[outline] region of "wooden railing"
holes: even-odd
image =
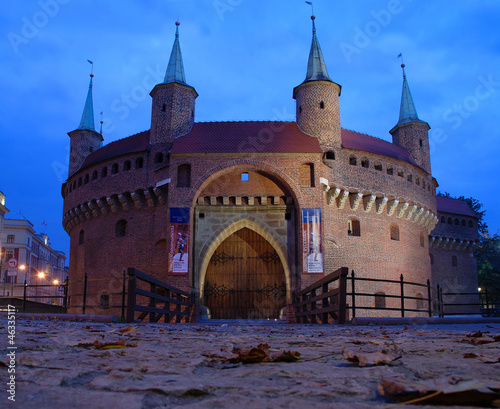
[[[164,322],[171,322],[173,318],[178,323],[183,321],[188,323],[193,315],[195,305],[191,294],[180,290],[134,268],[128,268],[127,272],[129,277],[128,284],[127,322],[141,321],[149,315],[149,323],[159,322],[162,317],[164,317]],[[137,303],[138,297],[142,300],[149,300],[147,305]],[[149,290],[140,287],[145,286],[149,286]],[[141,313],[136,317],[137,312]]]
[[[308,287],[296,293],[294,305],[296,309],[297,322],[302,323],[319,323],[326,324],[332,321],[339,324],[344,324],[346,321],[346,281],[348,273],[348,269],[343,267],[321,279]],[[336,283],[335,288],[331,288],[333,283]]]

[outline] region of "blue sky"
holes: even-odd
[[[69,239],[61,224],[63,201],[59,190],[67,175],[69,140],[67,133],[78,126],[87,92],[90,69],[87,59],[94,61],[94,104],[97,128],[100,111],[104,112],[104,138],[107,143],[150,128],[150,89],[163,78],[173,42],[177,17],[181,21],[180,37],[187,82],[197,89],[196,121],[265,120],[294,120],[295,107],[291,89],[304,80],[311,39],[310,7],[301,0],[153,0],[149,1],[41,0],[37,1],[7,2],[0,16],[1,112],[0,130],[2,175],[0,189],[7,197],[10,219],[20,212],[35,225],[35,229],[49,234],[53,247],[69,254]],[[456,196],[473,196],[484,204],[491,233],[500,232],[500,218],[498,178],[500,151],[500,131],[497,123],[500,98],[500,2],[492,0],[418,2],[414,0],[355,1],[349,0],[315,0],[317,33],[331,79],[342,85],[341,122],[343,127],[390,140],[389,131],[398,120],[402,78],[398,53],[403,54],[409,84],[420,119],[430,124],[432,170],[442,190]]]

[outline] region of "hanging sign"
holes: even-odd
[[[188,250],[189,242],[189,214],[190,208],[170,208],[170,243],[169,266],[169,272],[174,273],[188,273],[188,266],[189,254]]]
[[[321,226],[321,209],[316,208],[314,209],[302,209],[303,256],[304,260],[304,271],[308,273],[323,273],[323,262],[322,243],[321,239],[322,235]]]

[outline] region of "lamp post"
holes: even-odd
[[[26,266],[25,264],[21,264],[19,267],[19,268],[23,273],[24,271],[24,280],[26,280]],[[14,295],[13,292],[12,294]]]
[[[38,278],[43,279],[45,275],[45,273],[43,272],[39,272],[37,276],[37,283],[36,292],[37,298],[36,296],[37,300],[38,300]],[[38,302],[40,301],[36,301]]]
[[[58,279],[54,279],[53,282],[54,288],[54,301],[56,305],[60,305],[55,300],[57,300],[57,290],[58,290],[57,286],[59,285],[59,281]]]

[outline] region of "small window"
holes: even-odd
[[[138,169],[143,168],[143,158],[141,157],[142,158],[137,158],[135,162],[135,168]]]
[[[92,180],[96,180],[98,178],[98,174],[97,170],[94,170],[92,176]]]
[[[165,112],[166,110],[166,104],[163,104],[162,107],[162,111]]]
[[[469,220],[468,225],[471,229],[473,226],[473,224],[472,220]]]
[[[115,233],[116,237],[122,237],[126,236],[127,232],[127,223],[125,220],[121,220],[117,222],[115,228]]]
[[[117,174],[118,172],[118,164],[116,163],[115,162],[112,166],[111,170],[111,174]]]
[[[455,225],[460,225],[460,222],[458,218],[455,218]]]
[[[249,173],[247,172],[242,172],[241,175],[241,181],[248,181],[249,179]]]
[[[420,185],[420,180],[418,176],[417,175],[415,181],[416,185]]]
[[[388,167],[386,171],[388,175],[393,175],[394,173],[394,171],[392,167]]]
[[[355,166],[357,165],[357,160],[355,156],[351,156],[349,159],[349,164]]]
[[[366,158],[361,161],[361,166],[364,168],[369,168],[369,160]]]
[[[424,310],[424,301],[422,293],[418,293],[415,295],[416,299],[416,309],[422,310],[423,308]]]
[[[89,182],[89,175],[87,175],[89,174],[85,175],[84,182],[86,184],[90,183]]]
[[[104,309],[110,308],[109,307],[110,299],[110,295],[108,294],[101,294],[100,299],[100,307]]]
[[[157,152],[159,153],[156,153],[155,158],[155,163],[162,163],[163,161],[163,154],[161,152]]]
[[[433,265],[434,263],[434,259],[433,254],[430,254],[430,264]]]
[[[15,243],[15,235],[8,235],[7,238],[7,242],[8,244],[12,244]]]
[[[69,191],[71,194],[72,190],[72,184],[69,184]]]
[[[404,172],[402,170],[398,170],[398,176],[403,178],[404,176]]]
[[[421,231],[420,236],[420,245],[421,247],[425,247],[425,238],[423,233]]]
[[[189,164],[183,164],[178,166],[177,173],[177,187],[190,187],[191,169],[191,165]]]
[[[375,170],[380,171],[384,170],[382,168],[382,164],[378,162],[374,165]]]
[[[303,164],[300,168],[300,183],[301,187],[313,187],[315,186],[314,179],[314,165],[312,164]]]
[[[348,236],[360,236],[360,224],[359,220],[351,219],[349,220],[348,221]]]
[[[125,171],[129,171],[131,168],[131,162],[128,160],[124,162],[123,169]]]
[[[451,216],[450,218],[449,216],[447,220],[448,224],[453,224]]]
[[[76,189],[77,185],[76,187],[76,179],[73,183],[73,189]]]
[[[462,219],[461,222],[462,227],[466,227],[466,223],[465,219]]]
[[[401,240],[400,239],[399,227],[396,225],[391,225],[390,228],[390,234],[391,240],[397,241]]]
[[[299,113],[303,112],[302,111],[302,107],[300,105],[299,107]]]
[[[80,230],[79,235],[79,243],[78,241],[79,245],[80,245],[84,243],[84,230]]]
[[[331,151],[327,151],[325,155],[325,159],[330,160],[335,160],[335,152],[330,150]]]
[[[423,147],[423,140],[421,139],[420,138],[419,143],[420,147]]]
[[[90,146],[89,148],[89,152],[93,152],[93,147]]]
[[[105,167],[102,169],[101,176],[103,178],[107,176],[107,167]]]
[[[378,292],[374,294],[375,308],[380,309],[382,309],[386,307],[386,296],[384,292]]]
[[[422,186],[424,190],[426,185],[425,180],[424,179],[423,181],[422,179]]]
[[[443,216],[441,216],[441,223],[445,224],[446,222],[446,218]]]
[[[324,109],[325,106],[324,101],[321,101],[320,104],[320,109]]]
[[[407,176],[407,180],[410,182],[412,182],[413,178],[413,177],[411,174]]]
[[[458,263],[457,261],[457,257],[458,256],[454,255],[452,257],[452,267],[457,267]]]
[[[80,177],[78,181],[78,186],[82,186],[82,178]]]

